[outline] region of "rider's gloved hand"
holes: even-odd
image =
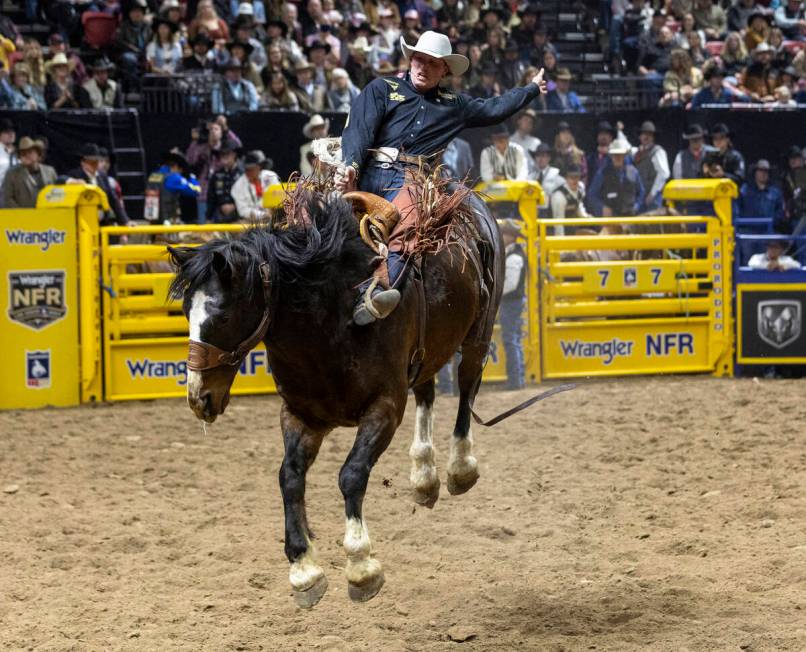
[[[356,189],[356,170],[351,166],[339,166],[336,171],[334,178],[334,183],[336,190],[343,192],[349,192]]]

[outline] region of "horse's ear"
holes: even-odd
[[[221,280],[228,280],[231,278],[232,274],[231,266],[225,256],[220,252],[216,251],[213,255],[212,264],[213,269]]]
[[[176,268],[182,268],[196,253],[196,249],[192,247],[174,247],[168,246],[167,248],[171,262]]]

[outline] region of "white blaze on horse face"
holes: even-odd
[[[201,342],[201,328],[203,323],[207,320],[209,316],[207,312],[206,305],[209,298],[203,291],[199,290],[192,296],[191,306],[188,317],[189,323],[189,338],[194,341]],[[200,372],[188,370],[187,375],[187,390],[189,399],[198,397],[202,387],[202,376]]]
[[[203,291],[199,290],[192,296],[191,306],[188,317],[190,333],[190,339],[201,343],[201,326],[207,320],[209,316],[206,309],[206,304],[209,298]]]
[[[371,544],[368,531],[362,519],[353,517],[347,518],[343,544],[347,557],[345,572],[348,581],[354,584],[363,584],[376,577],[382,573],[382,566],[380,562],[371,556]]]
[[[410,474],[410,482],[413,489],[424,494],[430,494],[439,482],[438,480],[433,443],[433,428],[434,418],[433,405],[418,404],[416,410],[414,438],[410,448],[409,453],[412,463]]]
[[[472,430],[468,430],[468,435],[464,438],[460,438],[455,436],[452,438],[451,447],[447,471],[449,475],[458,478],[463,478],[477,473],[477,459],[472,455],[473,443],[473,439]]]

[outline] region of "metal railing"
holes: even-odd
[[[589,99],[591,110],[596,112],[617,110],[622,111],[656,108],[663,94],[662,88],[648,79],[638,76],[624,76],[616,78],[599,78],[595,76],[593,82],[593,92]]]
[[[145,112],[156,112],[198,114],[207,114],[212,112],[212,97],[214,89],[220,86],[222,77],[216,74],[206,72],[168,75],[147,74],[142,77],[140,109]]]

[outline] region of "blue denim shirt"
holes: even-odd
[[[353,101],[347,123],[342,135],[343,161],[359,171],[363,170],[369,149],[383,147],[396,148],[410,155],[433,155],[441,150],[466,127],[486,126],[501,122],[521,109],[539,95],[539,88],[534,84],[512,89],[500,96],[488,99],[474,98],[438,88],[433,89],[424,94],[417,92],[408,77],[402,78],[378,78],[369,83]]]

